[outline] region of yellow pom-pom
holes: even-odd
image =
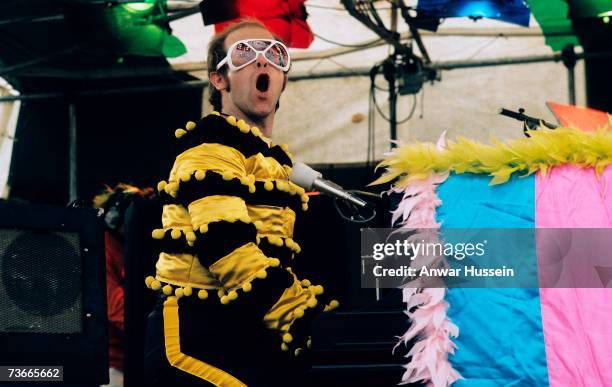
[[[286,181],[282,180],[277,180],[276,183],[277,189],[280,191],[284,192],[288,192],[288,184]]]
[[[181,230],[177,229],[172,229],[171,234],[172,239],[179,239],[181,236]]]
[[[336,299],[330,301],[329,305],[331,309],[335,309],[339,307],[340,304],[338,300],[337,302],[337,300],[334,300]]]
[[[298,186],[294,189],[296,189],[296,191],[300,196],[305,194],[305,192],[304,188]]]
[[[308,300],[306,304],[309,308],[314,308],[317,304],[318,303],[317,299],[313,297]]]
[[[253,126],[255,127],[251,127],[251,133],[255,136],[260,137],[262,134],[261,130],[257,127]]]
[[[250,126],[242,119],[237,122],[237,125],[239,129],[242,133],[248,133],[250,130]]]
[[[178,140],[188,132],[181,128],[175,130],[175,136]]]
[[[181,288],[177,288],[174,293],[177,298],[180,298],[184,296],[184,290]]]
[[[290,325],[288,324],[283,325],[280,329],[280,330],[284,332],[288,332],[290,328]]]
[[[250,292],[252,289],[252,284],[249,282],[242,284],[242,290],[245,292]]]
[[[287,344],[283,343],[281,345],[281,350],[285,352],[288,351],[289,348],[288,348]]]
[[[220,116],[220,113],[216,111],[212,111],[211,114],[213,115]]]
[[[229,300],[236,300],[238,297],[238,293],[234,290],[233,290],[229,292],[227,296],[228,296]]]
[[[151,289],[156,290],[156,291],[161,289],[161,284],[158,280],[154,280],[151,284]]]
[[[186,238],[188,242],[195,242],[196,238],[196,236],[194,232],[192,231],[190,231],[186,233]]]
[[[155,281],[155,278],[151,276],[147,276],[145,279],[145,283],[147,287],[147,288],[151,288],[152,283]]]
[[[294,354],[296,357],[301,355],[303,351],[303,349],[301,348],[297,348],[296,350],[295,348]]]
[[[224,305],[228,304],[230,301],[230,300],[229,296],[225,295],[220,298],[220,303]]]
[[[288,145],[286,144],[280,144],[280,148],[285,152],[288,152]]]
[[[191,175],[188,173],[182,173],[180,176],[180,180],[183,182],[187,182],[191,179]]]
[[[152,232],[152,238],[157,239],[163,239],[165,234],[165,231],[162,229],[154,229]]]
[[[309,288],[314,295],[319,295],[324,293],[324,289],[322,285],[317,285]]]
[[[201,181],[205,178],[205,171],[201,170],[197,170],[195,173],[195,176],[196,180]]]
[[[166,295],[171,295],[173,293],[173,289],[172,286],[168,285],[165,285],[162,289],[163,293]]]
[[[310,197],[308,195],[304,194],[302,195],[301,196],[301,201],[304,203],[308,203],[310,199]]]
[[[268,241],[271,245],[278,246],[282,245],[282,241],[280,237],[272,235],[268,236],[267,237]]]
[[[250,184],[254,184],[256,180],[256,178],[254,174],[249,174],[248,173],[247,178]]]
[[[198,298],[201,299],[207,299],[208,297],[208,292],[205,290],[203,289],[198,291]]]
[[[269,180],[264,183],[264,188],[266,191],[270,191],[273,190],[274,186],[271,180]]]
[[[282,339],[284,343],[291,343],[293,340],[293,338],[291,334],[289,333],[285,333],[284,335],[283,333]]]
[[[307,341],[306,345],[308,349],[311,349],[312,345],[312,340],[310,337]]]
[[[256,192],[256,188],[254,184],[250,184],[248,189],[251,194]]]
[[[256,277],[260,279],[265,279],[267,277],[267,273],[265,269],[261,269],[263,270],[259,270],[256,274]]]
[[[290,182],[288,184],[288,191],[290,195],[295,195],[297,192],[295,185]]]
[[[192,130],[196,127],[196,123],[192,121],[188,121],[186,124],[186,129],[188,130]]]
[[[303,279],[301,282],[301,285],[304,287],[310,287],[311,285],[311,281],[307,279]]]
[[[226,121],[231,125],[235,126],[237,122],[236,117],[230,115],[226,117]]]
[[[202,234],[204,234],[208,232],[208,224],[204,224],[200,226],[199,231]]]
[[[294,317],[297,318],[302,318],[304,315],[304,309],[300,308],[296,308],[294,311]]]
[[[278,267],[280,264],[280,260],[276,258],[270,258],[268,261],[269,265],[272,267]]]
[[[226,181],[228,181],[232,179],[233,179],[233,175],[229,172],[223,172],[222,175],[222,179]]]
[[[220,287],[217,291],[217,296],[220,298],[226,294],[225,291],[225,289],[221,288]]]
[[[303,203],[302,205],[302,209],[303,211],[307,211],[308,209],[308,205],[307,203]]]
[[[249,181],[247,177],[245,176],[240,176],[239,179],[240,179],[240,183],[245,186],[248,186],[249,185]]]
[[[167,182],[162,180],[163,181],[161,181],[157,184],[157,188],[158,192],[159,192],[163,191],[165,187],[167,184]]]
[[[191,296],[192,294],[192,288],[190,286],[186,286],[183,290],[184,297],[185,296]]]

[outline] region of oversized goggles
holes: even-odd
[[[287,47],[279,41],[266,39],[248,39],[246,40],[240,40],[231,45],[228,50],[226,57],[218,63],[216,69],[219,70],[223,65],[228,64],[229,68],[234,71],[242,69],[255,61],[260,54],[272,65],[282,71],[287,72],[290,67],[290,58]]]

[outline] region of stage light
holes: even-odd
[[[608,24],[610,20],[610,17],[608,16],[604,16],[602,19],[605,24]]]
[[[435,18],[468,17],[475,20],[486,18],[496,19],[524,26],[529,26],[530,10],[523,0],[419,0],[417,4],[417,13],[419,18]]]
[[[153,8],[155,5],[154,3],[144,2],[142,3],[133,3],[123,4],[120,6],[126,9],[126,10],[138,13],[143,12],[150,12]]]
[[[571,19],[582,18],[599,17],[612,16],[612,5],[610,0],[585,0],[575,1],[569,1],[570,9],[570,15]]]
[[[119,56],[127,55],[142,56],[154,56],[177,57],[187,52],[183,43],[176,37],[171,35],[166,12],[166,0],[147,0],[138,2],[122,3],[110,1],[106,4],[94,3],[81,3],[73,4],[68,7],[68,20],[73,29],[75,36],[79,37],[82,46],[100,51],[106,51]]]

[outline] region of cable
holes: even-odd
[[[366,44],[353,45],[344,43],[336,42],[319,35],[315,33],[313,33],[314,36],[328,43],[329,43],[343,47],[356,48],[368,48],[373,46],[377,44],[378,42],[382,40],[383,39],[379,39],[370,43]]]
[[[310,7],[314,8],[331,10],[338,11],[342,11],[346,12],[347,11],[345,8],[328,6],[315,4],[307,3],[306,2],[306,7]],[[390,7],[382,7],[378,8],[375,9],[379,10],[389,10],[392,8]]]
[[[333,202],[334,206],[340,217],[349,222],[361,224],[369,222],[375,218],[377,214],[375,209],[371,207],[372,215],[368,217],[363,216],[360,211],[355,205],[347,201],[338,198],[334,198]],[[346,215],[340,208],[340,203],[344,204],[352,214]],[[354,194],[362,191],[349,190],[349,192]]]
[[[388,122],[391,122],[391,119],[384,114],[381,109],[376,100],[374,87],[371,87],[370,91],[374,104],[375,107],[378,112],[383,119]],[[413,104],[410,112],[407,117],[402,119],[403,120],[396,120],[396,124],[402,124],[410,120],[412,117],[416,109],[417,102],[416,98],[416,94],[413,94]]]

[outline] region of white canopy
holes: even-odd
[[[525,108],[526,114],[556,122],[544,103],[548,101],[568,103],[567,70],[561,62],[542,62],[442,71],[440,82],[425,85],[416,98],[417,106],[412,118],[397,127],[400,141],[435,141],[444,130],[448,130],[449,139],[461,135],[486,142],[491,135],[501,138],[522,136],[522,123],[496,114],[500,107],[512,109]],[[360,162],[367,159],[369,77],[356,76],[322,79],[309,79],[290,82],[282,98],[273,133],[274,142],[288,144],[297,159],[312,163]],[[445,20],[436,33],[424,32],[423,41],[433,62],[477,60],[554,54],[545,43],[539,27],[532,17],[530,29],[489,19],[476,21],[462,18]],[[386,44],[366,49],[345,48],[317,38],[308,50],[291,50],[294,63],[290,75],[314,75],[324,72],[368,69],[388,56],[391,50]],[[376,35],[351,16],[340,4],[321,0],[310,0],[307,4],[308,22],[315,34],[328,40],[350,45],[357,45],[377,39]],[[201,15],[197,14],[172,22],[173,32],[187,45],[188,53],[171,61],[174,67],[192,70],[193,75],[205,80],[205,62],[207,43],[214,32],[213,27],[203,25]],[[380,159],[389,148],[389,124],[376,112],[375,127],[376,158]],[[581,60],[576,67],[577,105],[585,105],[584,68]],[[415,99],[412,95],[398,98],[398,121],[407,116]],[[376,98],[383,112],[388,115],[388,94],[377,90]],[[397,30],[407,36],[407,27],[400,18]],[[390,21],[390,9],[382,9],[379,14],[386,21]],[[381,74],[376,81],[382,88],[387,86]],[[387,2],[379,2],[381,8],[388,8]]]

